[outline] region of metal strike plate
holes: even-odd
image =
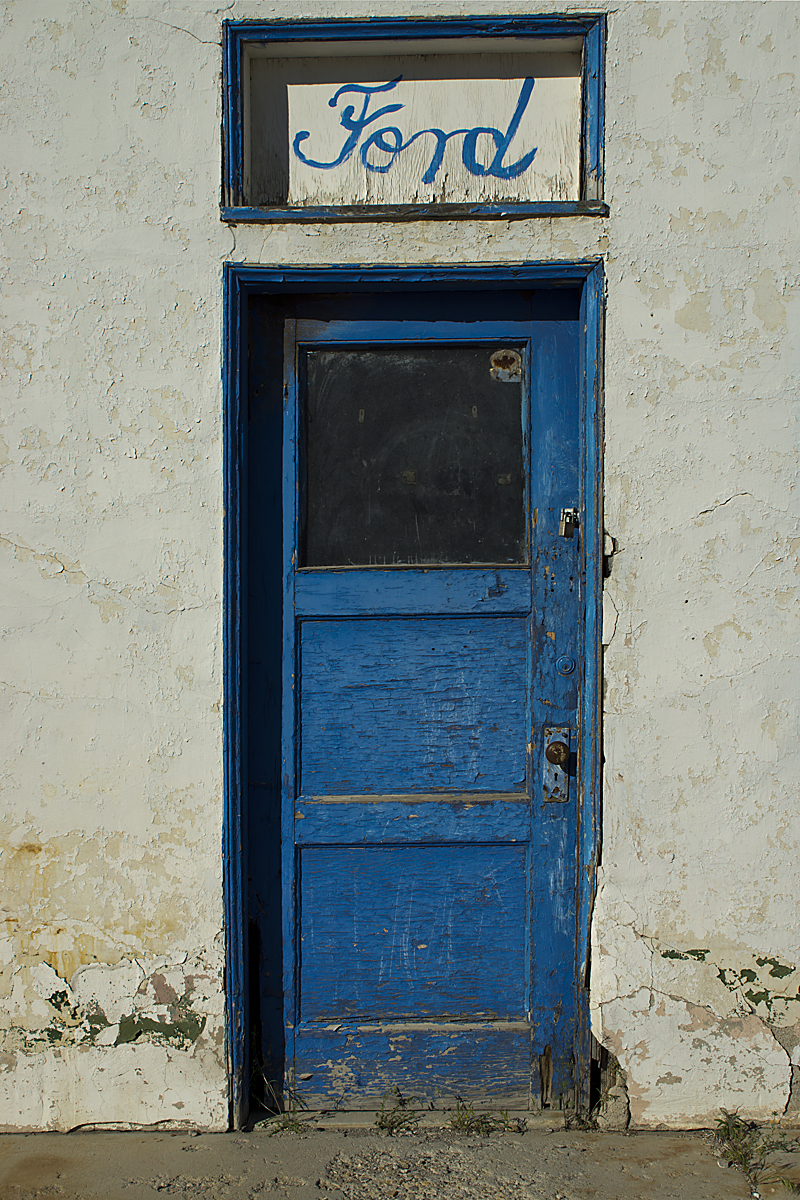
[[[543,800],[547,803],[566,803],[569,799],[569,773],[572,754],[571,731],[569,727],[545,727],[544,732],[543,757]],[[563,753],[566,746],[567,755]]]

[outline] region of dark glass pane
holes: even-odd
[[[520,563],[526,560],[522,426],[522,348],[470,345],[308,350],[306,358],[305,549],[302,561],[305,566],[464,563]]]

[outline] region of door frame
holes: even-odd
[[[601,700],[601,628],[603,525],[602,499],[604,274],[602,260],[567,262],[533,262],[494,266],[460,265],[447,268],[340,265],[315,268],[267,267],[230,263],[224,265],[223,336],[223,492],[224,514],[223,644],[223,880],[226,946],[225,987],[230,1126],[241,1129],[248,1117],[250,1058],[247,943],[247,890],[246,681],[247,409],[247,324],[249,295],[440,290],[518,290],[531,287],[582,287],[580,330],[581,494],[586,572],[585,651],[584,689],[581,705],[581,726],[584,739],[579,774],[575,975],[579,1020],[578,1043],[575,1048],[580,1103],[587,1102],[591,1051],[589,1012],[590,926],[600,845],[602,737]]]

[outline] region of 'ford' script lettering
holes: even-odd
[[[436,140],[430,163],[422,176],[422,184],[432,184],[442,164],[448,140],[463,136],[462,159],[465,168],[474,176],[488,176],[504,180],[516,179],[531,166],[537,151],[535,147],[515,162],[503,163],[529,103],[534,84],[534,78],[526,78],[523,82],[514,112],[505,131],[489,126],[456,129],[449,132],[436,128],[418,130],[405,139],[399,127],[388,124],[378,129],[373,128],[375,122],[404,108],[402,103],[387,104],[370,114],[369,107],[374,95],[393,91],[402,80],[401,75],[394,80],[375,86],[348,84],[339,88],[327,103],[336,109],[341,97],[354,93],[362,97],[361,112],[355,116],[355,104],[346,104],[342,109],[339,123],[347,134],[338,156],[330,162],[318,161],[306,156],[300,147],[311,135],[309,130],[299,130],[293,141],[293,152],[299,160],[311,167],[332,170],[347,162],[360,145],[360,159],[368,172],[387,174],[400,153],[422,137],[431,136]],[[494,152],[488,163],[478,161],[478,141],[484,135],[492,140]],[[373,131],[362,141],[362,137],[371,125]]]

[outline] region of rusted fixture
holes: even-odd
[[[556,741],[548,744],[545,750],[545,757],[551,764],[563,767],[568,763],[570,753],[569,746],[565,743],[560,741]]]
[[[490,373],[493,379],[499,382],[519,383],[522,379],[522,356],[517,350],[504,348],[496,351],[492,354],[490,361]]]

